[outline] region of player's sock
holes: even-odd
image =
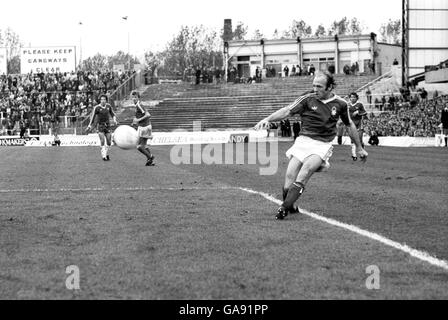
[[[448,139],[446,136],[445,138],[445,147],[447,147],[448,145]]]
[[[283,190],[282,198],[284,202],[285,200],[289,190],[289,188],[286,188],[284,186],[282,192]]]
[[[282,198],[284,202],[286,198],[289,190],[289,188],[287,188],[283,187],[282,194],[283,192],[282,197]],[[298,207],[297,206],[293,206],[293,208],[289,210],[289,213],[298,213],[300,212]]]
[[[294,209],[294,204],[301,195],[303,192],[305,187],[303,183],[299,182],[294,182],[289,189],[285,199],[282,204],[282,207],[289,210]]]
[[[102,158],[105,158],[106,156],[106,150],[105,146],[101,146],[101,154]]]
[[[147,156],[145,148],[139,145],[137,148],[138,151],[146,156]]]
[[[147,147],[143,150],[145,150],[145,154],[149,160],[152,156],[152,155],[149,148]]]
[[[356,146],[353,144],[351,145],[352,157],[356,157]]]
[[[341,145],[342,143],[342,136],[338,136],[337,139],[338,144]]]
[[[108,160],[110,160],[110,158],[108,154],[109,151],[111,147],[110,145],[106,145],[106,151],[105,152],[107,161]]]

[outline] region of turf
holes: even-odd
[[[153,147],[157,166],[145,167],[143,158],[138,152],[112,149],[110,162],[102,162],[98,148],[88,147],[33,148],[17,147],[0,147],[0,243],[0,299],[343,299],[448,299],[448,272],[375,241],[302,215],[289,216],[283,221],[273,220],[276,205],[258,195],[246,193],[236,187],[247,187],[279,197],[287,162],[283,155],[291,143],[280,143],[277,151],[279,164],[275,175],[259,176],[259,165],[247,164],[219,165],[172,164],[170,157],[171,146]],[[370,158],[366,164],[351,161],[349,148],[337,146],[331,160],[332,166],[328,172],[316,174],[307,186],[299,204],[302,208],[377,233],[448,261],[448,218],[446,148],[369,148]],[[70,291],[65,288],[65,267],[76,264],[80,269],[80,290]],[[368,265],[377,265],[381,271],[380,290],[368,290],[365,285]]]

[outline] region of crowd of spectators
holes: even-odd
[[[372,99],[372,95],[369,89],[365,93],[367,99],[367,103],[379,111],[394,111],[399,110],[403,108],[412,108],[416,107],[419,103],[426,103],[428,100],[428,92],[423,88],[419,88],[415,91],[411,92],[408,87],[400,88],[400,92],[394,93],[387,93],[380,96],[376,95],[374,100]],[[433,98],[437,98],[438,92],[434,90]]]
[[[81,117],[88,116],[93,106],[99,102],[98,98],[101,93],[110,94],[132,74],[128,72],[96,71],[80,71],[68,73],[41,73],[37,74],[33,73],[18,75],[0,75],[0,135],[9,135],[24,134],[29,128],[32,135],[48,130],[51,126],[60,121],[61,117],[68,116],[68,122],[76,122]]]
[[[438,96],[430,100],[424,99],[420,100],[416,106],[411,106],[411,104],[403,104],[395,106],[393,110],[382,112],[375,115],[374,113],[369,114],[368,119],[363,120],[365,132],[370,135],[374,132],[379,136],[399,136],[422,137],[434,137],[436,133],[441,132],[439,127],[441,116],[441,111],[448,102],[448,95]]]

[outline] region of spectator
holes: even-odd
[[[313,75],[314,77],[315,72],[315,68],[313,64],[311,64],[309,68],[309,75]]]
[[[286,78],[287,77],[289,76],[289,67],[286,65],[283,70]]]
[[[291,137],[291,125],[289,119],[286,119],[285,122],[285,134],[286,134],[285,136],[287,137]]]
[[[420,96],[423,103],[427,103],[428,92],[424,89],[426,88],[422,88],[421,93],[420,91]]]
[[[282,120],[280,123],[281,132],[281,136],[283,137],[287,137],[288,135],[287,131],[286,120]]]
[[[380,110],[381,104],[379,99],[377,98],[376,97],[374,103],[375,101],[375,108],[379,110]]]
[[[301,129],[300,122],[296,119],[293,124],[293,128],[294,140],[298,137]]]
[[[200,84],[201,76],[201,69],[199,67],[196,69],[195,78],[196,76],[196,80],[195,84],[198,85]]]
[[[386,97],[384,96],[382,96],[381,102],[380,111],[383,111],[383,109],[386,110]]]
[[[221,82],[221,70],[218,68],[217,67],[214,71],[214,75],[216,84],[220,84]]]
[[[261,81],[262,75],[262,71],[260,67],[258,66],[257,65],[256,72],[256,82],[260,83]]]
[[[377,133],[374,131],[372,131],[369,139],[368,143],[373,146],[378,146],[379,144],[379,139]]]
[[[372,101],[372,94],[369,87],[368,86],[366,93],[367,102],[371,107]]]

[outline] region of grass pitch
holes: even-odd
[[[237,187],[245,187],[272,194],[279,199],[287,162],[284,153],[291,143],[280,143],[279,148],[279,169],[275,175],[259,176],[259,165],[173,165],[170,160],[170,146],[153,147],[157,166],[145,167],[143,157],[136,151],[124,151],[113,147],[110,162],[102,162],[98,148],[88,147],[18,148],[8,147],[0,148],[0,244],[0,299],[341,299],[448,299],[448,271],[431,265],[373,240],[301,215],[288,216],[284,221],[273,220],[277,205],[260,196],[242,191]],[[367,148],[371,158],[364,165],[351,160],[349,147],[337,146],[332,157],[330,171],[313,175],[298,205],[315,213],[374,232],[442,259],[448,260],[447,150],[442,148]],[[80,268],[80,290],[71,291],[66,288],[66,268],[71,264]],[[380,271],[380,290],[366,289],[366,267],[376,264]]]

